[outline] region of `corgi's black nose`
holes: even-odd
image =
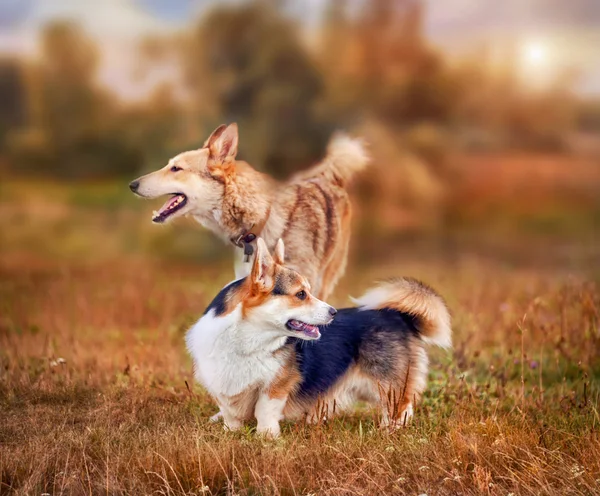
[[[337,310],[333,307],[330,306],[329,309],[329,313],[332,317],[336,315],[337,314]]]
[[[139,181],[137,180],[133,180],[129,185],[130,188],[132,192],[136,192],[138,190],[139,186]]]

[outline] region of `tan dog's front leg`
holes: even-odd
[[[234,254],[234,268],[235,276],[236,280],[249,276],[252,266],[253,257],[250,257],[250,261],[246,262],[244,252],[242,249],[236,247]]]
[[[268,436],[277,437],[280,435],[280,427],[279,422],[283,417],[283,411],[287,400],[287,396],[283,398],[272,398],[265,392],[261,392],[255,407],[255,416],[257,420],[257,433],[264,434]]]

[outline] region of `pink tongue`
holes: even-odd
[[[296,328],[305,334],[311,336],[317,336],[319,332],[317,326],[312,325],[302,322],[295,320],[294,323]]]
[[[178,198],[179,198],[183,195],[177,195],[167,200],[164,204],[159,211],[161,214],[171,209],[172,206],[174,205]]]
[[[319,331],[317,327],[316,326],[306,325],[303,331],[306,335],[313,337],[315,337],[319,335]]]

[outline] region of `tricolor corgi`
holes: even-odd
[[[217,295],[198,322],[190,329],[186,337],[187,347],[193,359],[196,378],[215,399],[221,409],[226,427],[233,430],[255,417],[258,433],[279,436],[281,419],[312,418],[325,408],[328,412],[349,410],[357,400],[370,402],[381,407],[382,425],[403,425],[412,416],[414,403],[426,387],[428,360],[424,345],[433,344],[446,348],[451,346],[450,316],[443,299],[431,288],[413,279],[405,278],[381,284],[356,301],[357,307],[337,310],[313,296],[307,279],[296,271],[284,265],[284,244],[279,240],[272,258],[263,240],[258,239],[256,256],[249,276],[229,284]]]

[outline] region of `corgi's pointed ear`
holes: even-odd
[[[256,254],[253,264],[251,275],[250,274],[252,285],[260,291],[270,291],[274,284],[274,261],[261,237],[257,239]]]
[[[285,254],[285,248],[283,240],[280,238],[277,243],[275,249],[273,256],[274,262],[277,264],[282,265],[284,264]]]
[[[220,136],[227,127],[225,124],[221,124],[223,125],[218,126],[211,134],[204,143],[203,148],[209,148],[211,144],[212,143]]]
[[[238,131],[237,124],[234,123],[227,126],[221,126],[215,130],[209,139],[207,146],[210,152],[210,157],[219,163],[223,163],[233,161],[237,155],[238,145]],[[225,128],[220,131],[221,127]]]

